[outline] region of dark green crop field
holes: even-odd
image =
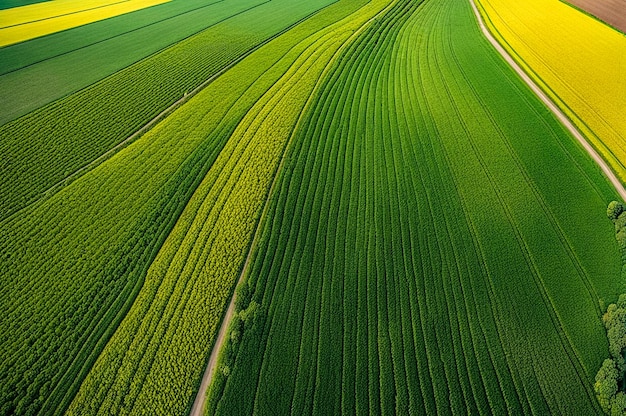
[[[174,0],[167,3],[27,41],[5,47],[0,49],[0,83],[4,86],[0,92],[0,125],[65,96],[79,90],[177,42],[241,14],[256,13],[255,8],[268,9],[267,0]]]
[[[587,152],[484,37],[468,0],[174,0],[155,6],[0,49],[0,148],[0,415],[388,415],[594,415],[608,409],[618,415],[626,406],[623,382],[625,334],[626,207],[616,202],[620,194]],[[7,10],[30,3],[13,1]]]

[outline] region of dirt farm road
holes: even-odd
[[[537,96],[578,141],[592,158],[612,184],[622,199],[626,202],[626,190],[618,178],[605,161],[579,131],[568,118],[560,109],[537,85],[522,69],[501,45],[496,40],[486,27],[482,18],[477,8],[474,0],[469,0],[481,30],[487,39],[505,60],[516,72]]]

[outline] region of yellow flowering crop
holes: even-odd
[[[478,5],[490,29],[502,44],[564,111],[611,165],[621,179],[626,182],[626,36],[558,0],[478,0]]]
[[[54,0],[0,11],[0,47],[9,45],[75,27],[116,16],[166,2],[170,0]]]

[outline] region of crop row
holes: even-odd
[[[316,16],[311,20],[327,21],[329,15],[335,19],[348,15],[345,19],[321,29],[293,47],[278,65],[288,70],[252,108],[237,128],[202,182],[149,270],[145,285],[132,309],[96,363],[70,408],[70,415],[88,409],[91,414],[104,413],[126,414],[138,409],[180,414],[191,406],[223,314],[241,269],[276,170],[301,112],[328,63],[343,43],[386,3],[375,2],[353,14],[354,4],[345,2],[327,10],[327,16]]]
[[[275,65],[292,46],[305,39],[335,17],[324,14],[325,18],[312,23],[304,22],[286,35],[276,39],[221,76],[187,104],[130,146],[48,199],[37,203],[2,224],[0,235],[0,267],[4,289],[0,297],[0,304],[5,317],[0,324],[0,379],[1,414],[52,413],[68,406],[84,377],[134,300],[143,283],[147,269],[187,202],[237,125],[252,106],[289,68],[289,60]],[[349,3],[345,7],[351,11],[359,4]]]
[[[54,4],[44,3],[33,5],[25,9],[20,9],[12,8],[3,10],[0,14],[2,21],[0,24],[0,29],[27,24],[33,22],[47,19],[58,16],[77,13],[88,9],[99,8],[111,4],[110,0],[88,0],[84,1],[79,4],[65,0],[61,0]]]
[[[328,0],[309,2],[304,6],[292,0],[272,1],[270,6],[239,15],[120,71],[100,82],[0,127],[0,153],[4,155],[0,165],[0,175],[4,178],[0,187],[0,220],[5,218],[42,196],[44,191],[73,173],[125,139],[155,116],[250,49],[316,10],[328,4]],[[240,30],[240,26],[248,27],[245,31]]]
[[[67,30],[0,49],[0,84],[4,85],[0,93],[0,124],[4,124],[56,100],[82,89],[175,43],[191,36],[234,16],[259,7],[265,0],[245,1],[227,0],[206,2],[192,1],[167,2],[158,6]]]
[[[615,193],[573,141],[482,39],[467,3],[447,0],[426,0],[420,5],[402,1],[356,41],[332,70],[296,135],[277,183],[248,279],[254,293],[252,299],[263,310],[262,328],[250,335],[244,331],[221,397],[213,401],[209,413],[226,414],[495,414],[598,413],[590,382],[606,347],[598,319],[598,300],[612,298],[620,259],[603,216],[605,201]]]
[[[626,86],[623,82],[624,65],[623,54],[626,49],[626,36],[558,0],[532,0],[522,6],[514,1],[504,0],[481,0],[477,3],[491,31],[499,41],[574,123],[610,164],[622,181],[626,181],[626,120],[623,115]]]
[[[142,10],[131,15],[123,15],[113,19],[109,19],[85,26],[78,27],[70,31],[66,31],[20,44],[0,49],[0,74],[3,75],[11,72],[15,72],[30,66],[67,54],[91,47],[98,43],[126,36],[135,31],[141,31],[147,27],[184,16],[199,9],[210,8],[214,5],[214,1],[209,3],[199,0],[191,0],[187,2],[169,2],[156,8],[150,8]]]

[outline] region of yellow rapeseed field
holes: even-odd
[[[626,182],[626,36],[558,0],[476,0],[491,31],[513,56],[566,113],[611,165],[622,181]]]
[[[0,47],[9,45],[49,34],[97,21],[167,2],[168,0],[54,0],[0,11]]]

